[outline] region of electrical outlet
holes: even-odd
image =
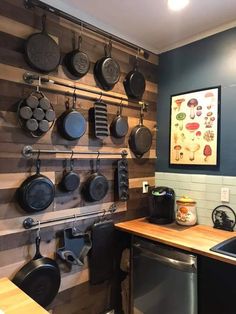
[[[227,202],[228,204],[229,200],[229,195],[230,191],[229,188],[223,187],[221,189],[221,201],[223,202]]]
[[[143,193],[148,193],[148,191],[149,185],[147,181],[143,181],[142,183],[142,187]]]

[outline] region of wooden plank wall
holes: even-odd
[[[128,150],[130,194],[130,201],[117,203],[117,212],[114,216],[115,220],[130,219],[144,214],[147,207],[147,197],[141,193],[142,180],[148,181],[150,185],[154,185],[154,174],[156,150],[156,110],[157,88],[157,59],[156,55],[150,55],[149,60],[141,60],[140,69],[145,76],[147,84],[143,99],[149,103],[149,109],[145,116],[145,125],[149,127],[153,134],[153,142],[151,150],[141,160],[137,160],[129,150],[128,141],[129,134],[123,139],[116,139],[109,136],[102,144],[98,139],[90,138],[88,132],[78,141],[69,142],[59,136],[55,125],[45,136],[38,138],[32,138],[21,129],[17,121],[16,114],[18,101],[27,96],[35,87],[24,83],[22,76],[25,71],[33,71],[24,60],[24,43],[27,37],[40,29],[42,11],[38,9],[29,10],[24,7],[22,0],[1,0],[0,5],[0,156],[0,277],[5,276],[12,278],[19,268],[33,257],[34,249],[35,231],[25,231],[22,227],[22,221],[28,216],[18,205],[16,199],[16,191],[22,181],[34,171],[34,160],[23,158],[21,154],[22,148],[26,145],[31,145],[38,149],[73,149],[77,151],[98,151],[118,152],[124,149]],[[82,268],[74,267],[69,271],[61,262],[62,272],[62,283],[59,294],[51,307],[54,313],[92,313],[96,314],[101,312],[105,309],[109,292],[109,288],[107,284],[91,287],[88,283],[88,269],[87,265]],[[61,217],[76,213],[85,213],[96,210],[107,209],[114,201],[113,183],[115,167],[117,156],[102,156],[101,165],[101,171],[109,179],[109,192],[102,202],[92,203],[85,202],[81,195],[80,190],[72,193],[64,193],[57,189],[54,203],[44,212],[34,216],[35,219],[46,219],[56,217]],[[47,18],[47,30],[57,41],[60,47],[62,56],[72,49],[73,30],[79,32],[79,27],[48,13]],[[83,37],[83,50],[87,52],[92,63],[89,73],[75,84],[97,89],[93,76],[93,66],[96,61],[103,56],[104,39],[96,35],[85,31]],[[135,51],[114,43],[112,53],[113,57],[118,61],[121,67],[122,74],[119,82],[110,93],[126,97],[122,82],[126,74],[132,69],[135,58]],[[71,226],[71,222],[51,224],[42,229],[42,243],[41,248],[42,254],[52,257],[58,244],[58,232],[65,227]],[[64,158],[71,156],[53,155],[42,155],[42,172],[58,184],[62,175]],[[64,111],[65,93],[69,89],[52,86],[48,86],[43,90],[52,103],[58,116]],[[75,168],[79,173],[83,184],[90,171],[90,159],[97,156],[80,156],[76,159]],[[127,117],[129,124],[129,133],[134,126],[138,124],[138,118],[139,112],[135,106],[125,101],[123,113]],[[50,73],[50,77],[70,83],[74,83],[61,63],[56,72]],[[78,102],[81,111],[88,121],[88,109],[93,106],[93,102],[81,97]],[[115,101],[108,105],[109,124],[115,116],[120,101]],[[94,222],[94,218],[80,219],[78,223],[83,230]]]

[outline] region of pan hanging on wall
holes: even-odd
[[[49,305],[53,300],[58,293],[61,281],[61,277],[59,267],[55,260],[47,257],[43,257],[40,252],[40,242],[41,240],[39,230],[37,236],[35,240],[36,247],[36,251],[35,255],[31,261],[26,264],[17,272],[12,281],[29,296],[42,306],[45,307]]]
[[[52,127],[56,118],[56,114],[52,105],[49,100],[39,89],[40,82],[36,90],[32,92],[29,96],[19,102],[18,106],[17,115],[18,121],[22,128],[29,134],[33,137],[39,137],[43,135],[49,131]]]
[[[42,32],[31,34],[26,41],[25,48],[25,57],[28,64],[35,69],[39,71],[44,73],[48,73],[56,69],[60,62],[60,52],[58,44],[55,41],[46,31],[46,15],[42,15]]]

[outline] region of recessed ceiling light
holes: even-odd
[[[171,10],[178,11],[182,9],[188,5],[189,1],[190,0],[168,0],[168,6]]]

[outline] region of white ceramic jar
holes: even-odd
[[[194,225],[197,223],[196,206],[196,202],[192,199],[188,197],[184,196],[182,197],[176,201],[177,205],[176,218],[176,222],[181,225],[185,225],[190,226]]]

